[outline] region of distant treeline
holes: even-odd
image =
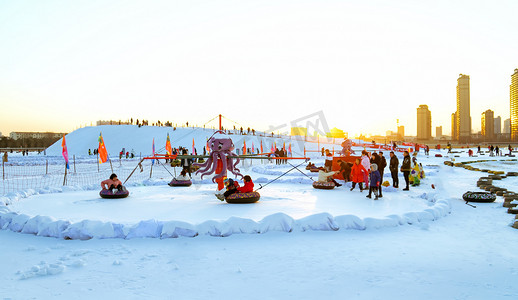
[[[26,138],[15,140],[8,137],[0,137],[0,148],[47,148],[60,139],[61,138]]]

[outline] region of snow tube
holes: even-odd
[[[314,182],[313,183],[313,187],[317,189],[333,189],[335,186],[336,185],[332,182],[320,182],[316,181]]]
[[[318,172],[321,170],[317,169],[310,169],[310,172]]]
[[[464,192],[463,198],[465,201],[470,202],[478,202],[485,203],[494,202],[496,199],[496,195],[490,193],[482,192],[473,192],[469,191],[465,193]]]
[[[442,157],[442,155],[440,154],[435,154],[435,157]]]
[[[260,194],[257,192],[250,192],[246,193],[234,193],[230,195],[225,199],[227,203],[236,204],[250,203],[254,203],[258,201],[260,198]]]
[[[124,188],[120,191],[118,189],[115,193],[111,190],[101,190],[99,194],[101,197],[102,198],[111,199],[124,198],[128,197],[129,193],[129,192],[126,188],[122,187]]]
[[[182,186],[187,187],[192,185],[192,181],[190,180],[178,180],[174,179],[169,183],[168,184],[169,186],[174,187]]]

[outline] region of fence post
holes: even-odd
[[[73,155],[74,170],[74,173],[76,173],[76,168],[75,159],[75,155]]]
[[[99,155],[97,150],[97,161],[98,173],[99,171]]]
[[[2,170],[3,180],[5,180],[5,171],[4,167],[5,163],[6,162],[2,161]]]
[[[63,185],[64,187],[66,184],[67,170],[67,165],[65,162],[65,171]]]
[[[46,160],[46,175],[48,175],[48,160]]]

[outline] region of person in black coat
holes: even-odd
[[[338,160],[337,163],[339,164],[340,168],[339,172],[341,173],[345,181],[346,182],[350,181],[350,176],[351,172],[352,164],[341,160]]]
[[[390,153],[390,161],[389,170],[390,170],[393,182],[393,187],[398,188],[399,185],[398,172],[399,161],[397,157],[392,150]]]
[[[406,188],[402,189],[405,191],[408,191],[409,189],[409,175],[412,169],[411,164],[410,156],[408,151],[405,151],[404,153],[404,157],[401,168],[401,172],[403,172],[406,184]]]
[[[193,177],[191,175],[191,170],[192,160],[187,158],[182,158],[181,161],[181,165],[183,169],[184,170],[189,173],[189,177]],[[188,155],[187,149],[183,149],[182,155]]]

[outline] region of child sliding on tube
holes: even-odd
[[[123,187],[121,181],[119,180],[118,179],[116,174],[111,174],[110,178],[101,182],[101,186],[103,190],[107,190],[106,189],[113,191],[113,189],[117,189],[118,191],[122,191],[123,189]]]
[[[223,181],[226,187],[226,191],[222,194],[217,194],[216,197],[220,200],[222,201],[232,194],[237,193],[246,193],[253,192],[254,184],[250,176],[246,175],[243,179],[244,179],[244,185],[241,187],[238,182],[237,182],[232,179],[227,178]]]
[[[232,194],[238,192],[237,188],[239,187],[239,184],[232,179],[228,178],[225,178],[224,181],[223,181],[226,188],[226,191],[222,194],[216,194],[216,196],[219,200],[224,201],[226,197],[227,197]]]

